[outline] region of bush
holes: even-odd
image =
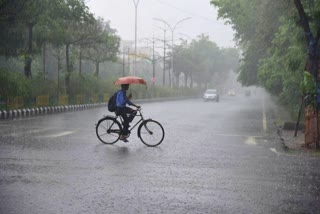
[[[44,74],[42,73],[38,73],[30,80],[31,84],[31,91],[30,95],[31,97],[35,97],[41,95],[57,96],[58,92],[57,94],[58,87],[55,81],[46,79]]]
[[[20,97],[24,100],[24,107],[33,107],[36,105],[35,101],[37,96],[45,95],[49,96],[49,105],[58,105],[58,94],[65,95],[64,77],[62,76],[60,80],[59,89],[58,88],[58,81],[47,79],[42,72],[35,73],[32,79],[26,79],[23,73],[17,73],[0,67],[0,98],[3,100]],[[74,72],[71,76],[71,94],[68,95],[68,104],[88,103],[102,102],[106,100],[105,95],[107,94],[111,95],[116,91],[120,89],[120,86],[115,86],[114,83],[115,79],[110,78],[106,80],[95,76],[92,74],[81,74]],[[199,93],[198,89],[182,88],[164,88],[160,86],[131,85],[129,89],[129,93],[132,93],[134,99],[139,99],[162,98],[180,96],[191,96],[198,95]]]
[[[0,69],[0,95],[4,96],[5,97],[27,96],[29,95],[30,89],[30,81],[26,80],[23,74],[18,73],[6,70],[7,69],[1,68]]]

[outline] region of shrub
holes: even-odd
[[[7,69],[1,68],[0,69],[0,95],[4,96],[5,97],[27,96],[29,94],[30,90],[30,81],[26,79],[25,78],[23,74],[18,73],[6,70]]]

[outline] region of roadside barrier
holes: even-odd
[[[48,114],[61,113],[79,110],[83,110],[95,108],[104,107],[105,107],[107,111],[107,102],[102,102],[104,103],[87,104],[71,105],[60,106],[50,107],[42,107],[32,108],[16,109],[7,111],[5,110],[0,111],[0,120],[13,119],[25,117],[39,116],[43,116]],[[159,102],[164,101],[189,99],[198,98],[194,96],[190,97],[172,97],[168,98],[146,99],[142,99],[134,100],[134,102],[138,103]]]
[[[94,103],[96,104],[91,104],[71,105],[62,106],[48,107],[42,107],[18,109],[11,110],[5,111],[7,110],[0,110],[0,120],[12,119],[19,118],[35,116],[39,116],[51,114],[56,113],[61,113],[75,111],[80,110],[84,110],[94,108],[103,107],[107,107],[107,103]]]

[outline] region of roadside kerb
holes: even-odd
[[[27,108],[23,109],[17,109],[6,111],[7,110],[0,111],[0,120],[11,119],[26,117],[37,116],[43,116],[49,114],[66,112],[78,110],[84,110],[94,108],[107,107],[107,102],[103,103],[87,104],[76,105],[60,106],[50,107],[30,108],[32,109]],[[188,99],[192,99],[197,98],[196,96],[192,96],[190,97],[169,97],[165,98],[147,99],[141,99],[133,100],[133,102],[140,103],[149,103],[156,102],[171,101]]]

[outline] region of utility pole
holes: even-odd
[[[131,69],[130,66],[131,68],[130,63],[130,49],[129,46],[127,51],[128,51],[127,57],[128,55],[128,72],[129,74]]]
[[[165,85],[165,80],[166,74],[165,76],[166,66],[166,38],[165,40],[166,36],[166,29],[164,29],[164,49],[163,64],[163,88]]]
[[[155,86],[156,77],[155,76],[155,40],[152,41],[153,47],[153,56],[152,60],[153,70],[153,76],[152,83],[153,81],[153,86]]]
[[[141,56],[141,57],[150,61],[151,61],[152,65],[152,85],[155,86],[156,76],[156,61],[161,58],[157,58],[156,60],[155,55],[155,45],[156,41],[153,37],[152,41],[151,39],[147,39],[145,40],[152,43],[152,57],[146,56]],[[150,48],[149,46],[148,48]]]
[[[123,70],[122,75],[124,78],[125,74],[125,47],[123,47]]]
[[[162,22],[168,26],[171,32],[171,47],[172,45],[171,49],[172,51],[171,56],[172,54],[171,59],[171,65],[172,75],[174,75],[174,53],[173,55],[174,51],[174,32],[177,26],[182,22],[192,18],[193,17],[189,17],[182,19],[175,24],[174,23],[173,27],[165,21],[161,19],[155,18],[152,19]],[[170,69],[169,71],[169,83],[171,87],[171,80]]]
[[[163,65],[162,82],[162,86],[165,87],[166,81],[166,55],[167,47],[166,49],[167,45],[166,34],[167,31],[166,24],[164,28],[160,27],[158,28],[161,29],[163,32],[163,40],[161,39],[157,39],[162,42],[163,42]]]
[[[139,0],[133,0],[135,7],[135,48],[134,63],[134,68],[133,72],[135,76],[136,74],[136,64],[137,48],[137,16]]]

